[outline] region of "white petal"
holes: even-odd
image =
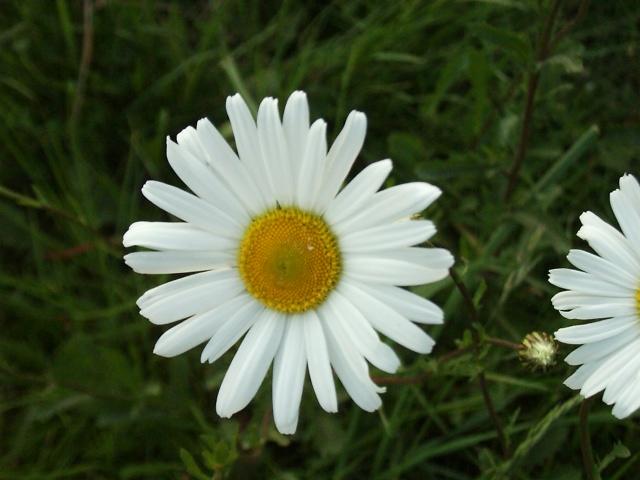
[[[209,271],[189,275],[160,285],[147,291],[137,300],[137,304],[140,309],[145,308],[158,301],[168,296],[175,295],[188,290],[216,280],[222,280],[237,277],[237,271],[233,269],[219,269],[221,270]]]
[[[627,239],[616,229],[602,220],[591,212],[585,212],[579,217],[583,225],[578,232],[577,235],[588,243],[599,255],[629,272],[632,276],[637,276],[640,271],[640,264]]]
[[[277,199],[281,205],[290,205],[293,201],[293,180],[288,148],[278,111],[278,101],[268,97],[263,99],[258,110],[257,121],[258,136],[263,160],[265,164],[268,180]]]
[[[253,325],[259,320],[265,309],[262,305],[255,301],[245,305],[229,316],[228,321],[223,324],[207,344],[201,354],[201,363],[207,362],[212,363],[219,358],[237,342],[245,333]]]
[[[636,340],[636,350],[635,354],[632,354],[628,361],[624,362],[606,381],[606,387],[603,396],[603,402],[610,405],[623,398],[624,392],[629,383],[635,383],[638,379],[638,370],[640,366],[640,357],[637,353],[639,349]]]
[[[599,341],[619,334],[633,327],[637,324],[638,320],[636,316],[630,316],[613,318],[576,326],[562,328],[555,332],[555,338],[561,342],[571,344],[581,344]]]
[[[423,210],[441,195],[441,190],[434,186],[423,182],[413,182],[392,187],[377,193],[356,213],[334,224],[333,228],[336,233],[341,236],[348,233],[395,221],[399,219],[408,217]]]
[[[236,248],[238,241],[225,237],[217,236],[188,223],[176,222],[146,222],[142,221],[133,223],[123,237],[123,243],[124,247],[137,246],[158,250],[226,250]]]
[[[425,324],[442,324],[444,315],[440,307],[428,300],[405,289],[390,285],[359,284],[359,288],[368,294],[386,304],[403,316],[412,321]]]
[[[294,434],[297,426],[299,411],[306,370],[306,362],[304,326],[300,318],[289,318],[287,322],[282,342],[274,361],[273,378],[273,411],[276,427],[282,434]]]
[[[435,343],[431,337],[414,324],[394,310],[376,298],[366,293],[353,281],[343,281],[338,289],[365,317],[377,331],[403,346],[418,353],[430,353]]]
[[[435,282],[448,276],[448,272],[454,261],[450,253],[446,249],[426,248],[406,248],[385,252],[377,252],[370,254],[350,254],[344,255],[344,273],[350,277],[365,282],[377,284],[390,284],[406,286]]]
[[[331,364],[347,392],[357,405],[367,411],[376,411],[381,405],[381,400],[377,392],[377,387],[370,379],[365,361],[347,337],[340,336],[339,332],[334,331],[335,318],[327,317],[326,311],[320,310],[322,324],[327,342]]]
[[[337,412],[337,399],[335,386],[331,369],[325,336],[319,319],[314,311],[309,311],[302,316],[301,320],[304,326],[305,346],[310,378],[319,403],[324,410],[331,413]]]
[[[323,216],[331,226],[349,217],[364,207],[372,198],[375,192],[377,192],[389,174],[392,168],[392,163],[388,158],[371,164],[365,168],[350,182],[345,187],[331,202]]]
[[[626,196],[638,215],[640,215],[640,185],[634,175],[626,174],[621,177],[619,182],[621,191]]]
[[[635,412],[640,406],[640,382],[637,377],[627,386],[627,387],[621,395],[612,411],[613,415],[620,419],[625,418]]]
[[[366,133],[367,122],[366,117],[363,113],[356,111],[352,111],[348,116],[343,128],[331,147],[327,156],[327,167],[323,182],[316,205],[318,211],[324,212],[338,192],[347,175],[359,153],[363,145]]]
[[[549,282],[559,287],[582,293],[599,296],[622,297],[626,297],[633,296],[634,292],[632,289],[624,287],[601,280],[597,277],[588,273],[570,269],[560,268],[562,269],[552,269],[549,273]]]
[[[581,388],[584,383],[593,373],[597,371],[606,359],[607,358],[603,358],[585,364],[580,367],[570,376],[563,382],[566,386],[572,389],[576,390]]]
[[[640,349],[640,343],[637,341],[626,346],[608,357],[602,364],[599,369],[592,374],[584,383],[581,389],[581,394],[587,398],[603,390],[606,386],[625,364],[631,361],[637,356]]]
[[[296,188],[296,198],[301,208],[308,210],[313,209],[320,188],[325,168],[326,154],[326,123],[322,120],[317,120],[312,125],[308,135],[306,144],[301,158]]]
[[[291,163],[292,173],[292,178],[296,179],[300,178],[299,173],[302,160],[309,131],[309,108],[306,95],[303,91],[294,91],[290,96],[286,104],[283,115],[283,129],[288,146]]]
[[[223,303],[229,298],[233,298],[244,290],[244,286],[238,275],[231,275],[226,277],[215,278],[196,287],[183,290],[176,294],[165,296],[151,303],[141,310],[140,314],[149,319],[152,323],[159,324],[169,323],[200,313],[208,311]]]
[[[206,159],[209,164],[224,181],[235,195],[248,211],[255,215],[260,213],[266,209],[268,205],[261,192],[250,173],[218,131],[208,119],[204,118],[198,122],[197,127],[198,138],[206,155]]]
[[[357,253],[381,251],[412,246],[424,242],[436,233],[436,228],[432,222],[425,220],[409,220],[373,227],[368,229],[350,233],[340,239],[340,247],[343,252],[350,252]]]
[[[187,149],[179,146],[167,137],[167,158],[172,168],[184,183],[197,195],[228,214],[242,224],[248,223],[249,219],[248,213],[236,197],[204,161],[199,159],[205,157],[204,151],[198,152],[196,157]],[[178,140],[188,131],[189,144],[196,148],[200,149],[196,131],[191,127],[178,134]]]
[[[173,357],[179,355],[196,346],[210,339],[216,332],[223,323],[227,321],[229,317],[239,309],[248,304],[254,303],[253,299],[246,295],[240,295],[209,311],[192,317],[182,322],[168,330],[159,338],[154,348],[154,353],[164,357]]]
[[[582,345],[574,350],[565,358],[565,362],[570,365],[579,365],[606,357],[628,344],[640,336],[640,328],[639,331],[631,333],[627,332],[607,338],[603,340]]]
[[[391,348],[381,342],[379,337],[371,325],[355,307],[338,292],[334,291],[326,301],[327,315],[331,317],[331,325],[337,335],[349,338],[351,342],[364,357],[373,365],[383,371],[394,374],[400,366],[400,360]]]
[[[241,235],[243,227],[239,222],[209,203],[195,196],[175,187],[157,181],[147,181],[142,189],[143,195],[158,207],[183,220],[215,234],[231,238],[237,238]]]
[[[147,252],[136,252],[125,255],[124,258],[125,263],[132,268],[135,272],[145,274],[166,274],[196,272],[230,266],[234,264],[235,260],[235,255],[233,251],[169,251]]]
[[[618,306],[636,302],[632,297],[615,297],[599,296],[591,294],[586,294],[570,290],[560,292],[552,297],[552,305],[558,310],[569,310],[580,307],[595,306],[602,306],[608,304],[610,304]]]
[[[637,311],[637,303],[634,299],[630,298],[628,299],[619,299],[619,301],[615,303],[604,303],[597,305],[582,306],[569,311],[560,311],[560,314],[564,317],[568,319],[587,320],[609,318],[616,317],[634,315]]]
[[[218,415],[224,418],[229,417],[245,407],[255,395],[263,380],[281,341],[285,323],[284,316],[276,312],[265,310],[264,313],[247,334],[232,361],[222,383],[217,397],[216,408]]]
[[[640,207],[633,205],[632,200],[619,189],[610,193],[610,203],[623,233],[628,240],[632,249],[635,254],[636,259],[640,259],[640,213],[636,210]]]
[[[575,266],[580,269],[597,277],[602,280],[619,285],[625,288],[635,288],[638,283],[638,278],[619,266],[601,257],[585,251],[572,249],[566,258]]]
[[[227,98],[226,106],[228,115],[231,122],[237,149],[241,160],[246,167],[246,171],[253,177],[255,185],[260,189],[268,207],[275,207],[276,199],[275,192],[271,189],[271,185],[269,179],[268,165],[262,155],[259,141],[257,128],[253,118],[246,104],[239,94]]]

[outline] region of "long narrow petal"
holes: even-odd
[[[262,195],[261,190],[247,169],[219,132],[208,119],[204,118],[198,122],[197,127],[198,138],[206,155],[207,162],[225,182],[249,212],[255,215],[266,209],[268,204]]]
[[[332,318],[332,327],[337,335],[349,338],[351,342],[364,357],[374,366],[388,373],[395,373],[401,364],[400,360],[393,350],[382,342],[370,323],[366,320],[359,310],[352,305],[348,300],[335,290],[326,302],[326,307]]]
[[[302,322],[304,326],[304,338],[310,378],[320,406],[326,411],[332,413],[337,412],[337,398],[325,335],[319,319],[314,311],[309,311],[303,315]]]
[[[640,342],[636,341],[609,356],[603,363],[597,371],[586,380],[581,389],[581,394],[587,398],[605,389],[608,383],[613,380],[623,366],[633,361],[638,355],[638,351],[640,347]]]
[[[317,120],[311,127],[307,139],[301,160],[296,188],[296,198],[301,208],[308,210],[312,209],[315,203],[321,184],[322,178],[324,173],[326,158],[326,123],[322,120]]]
[[[377,386],[370,380],[365,360],[355,348],[348,338],[340,336],[339,332],[335,331],[334,320],[321,310],[321,320],[327,343],[332,366],[347,392],[357,405],[367,411],[376,411],[381,405],[381,400],[377,392]]]
[[[205,284],[214,281],[232,278],[238,275],[235,269],[228,268],[192,274],[181,278],[164,283],[147,291],[137,300],[137,304],[140,309],[145,308],[162,299],[168,296],[174,295]]]
[[[391,285],[384,285],[364,284],[359,285],[359,289],[383,302],[403,316],[412,321],[424,324],[442,324],[444,317],[442,309],[432,302],[416,294],[402,288]]]
[[[635,276],[631,275],[628,271],[609,261],[603,258],[588,252],[582,250],[572,249],[567,256],[568,261],[579,269],[596,277],[601,280],[612,283],[627,289],[635,289],[639,279]]]
[[[164,357],[173,357],[179,355],[204,342],[213,337],[222,324],[227,321],[232,314],[247,304],[253,303],[255,301],[249,296],[245,294],[231,298],[216,308],[204,313],[189,318],[166,331],[158,340],[154,348],[154,353]]]
[[[370,200],[359,212],[340,221],[332,226],[338,235],[342,235],[405,218],[422,211],[441,195],[441,190],[435,186],[422,182],[414,182],[400,185],[383,190],[375,194]]]
[[[133,223],[123,237],[123,243],[124,247],[137,246],[158,250],[228,250],[236,247],[237,242],[232,239],[215,235],[188,223],[176,222],[149,222],[142,221]]]
[[[610,195],[610,201],[612,208],[624,235],[629,241],[630,246],[635,254],[636,259],[640,259],[640,213],[637,206],[633,204],[633,200],[626,195],[620,190],[615,190]]]
[[[407,247],[422,243],[427,240],[437,232],[435,226],[432,222],[425,220],[409,220],[386,224],[347,234],[339,240],[342,252],[362,253],[375,252]]]
[[[347,184],[331,202],[324,214],[324,217],[331,226],[351,216],[367,205],[374,195],[382,185],[392,169],[392,162],[388,158],[371,164],[362,170],[352,181]]]
[[[378,252],[374,254],[350,254],[344,255],[344,274],[361,281],[377,284],[389,284],[405,286],[418,285],[438,281],[448,276],[449,269],[453,263],[453,258],[449,252],[443,249],[406,248],[388,252]]]
[[[185,221],[215,234],[231,238],[237,238],[242,234],[243,226],[239,222],[209,203],[197,197],[178,188],[157,181],[147,181],[142,189],[143,195],[150,201],[163,210]]]
[[[212,363],[219,358],[237,342],[245,333],[248,329],[258,321],[265,310],[262,305],[255,301],[240,308],[229,317],[228,321],[223,324],[201,352],[201,363],[207,362]]]
[[[292,178],[296,179],[300,178],[299,174],[308,134],[309,134],[309,108],[307,98],[305,93],[301,91],[294,91],[290,96],[285,106],[283,117],[283,129],[288,146],[291,163],[292,174]]]
[[[549,270],[549,282],[559,287],[578,292],[598,296],[622,297],[624,298],[633,296],[634,290],[630,288],[619,286],[600,279],[595,276],[588,273],[570,269],[561,268]]]
[[[244,164],[248,173],[252,176],[255,184],[260,190],[269,208],[275,206],[276,198],[276,193],[272,190],[270,181],[268,181],[269,177],[268,165],[262,155],[258,135],[258,131],[254,120],[245,102],[239,94],[227,98],[226,108],[232,127],[240,159]]]
[[[242,409],[251,401],[261,384],[280,344],[285,324],[285,317],[275,312],[267,311],[251,329],[243,341],[232,361],[224,378],[217,397],[216,408],[218,415],[224,418],[229,417]]]
[[[628,240],[616,229],[591,212],[585,212],[579,217],[583,225],[577,233],[578,237],[586,240],[589,244],[599,255],[613,263],[623,268],[633,275],[637,276],[640,271],[640,261],[631,246]]]
[[[339,287],[339,291],[355,305],[376,330],[403,346],[418,353],[430,353],[435,343],[433,339],[417,326],[376,298],[366,293],[352,281],[343,281]]]
[[[282,205],[290,205],[293,201],[294,180],[292,174],[288,148],[278,111],[278,103],[276,99],[266,97],[261,103],[258,111],[257,124],[258,136],[262,157],[266,167],[267,177],[278,202]]]
[[[124,256],[125,263],[132,268],[135,272],[145,274],[169,274],[195,272],[231,266],[235,263],[235,256],[233,251],[208,251],[169,251],[147,252],[136,252],[128,254]]]
[[[362,112],[352,111],[349,115],[342,130],[331,147],[327,156],[327,167],[322,187],[316,202],[317,211],[324,212],[338,192],[347,175],[359,153],[364,143],[366,132],[367,122],[366,117]]]
[[[169,323],[200,313],[210,310],[221,304],[228,298],[233,298],[244,290],[244,285],[238,276],[233,276],[228,278],[216,279],[193,288],[179,292],[180,293],[164,297],[142,309],[139,313],[149,319],[152,323],[159,324]]]
[[[198,159],[205,156],[203,151],[194,156],[188,149],[179,146],[167,137],[167,158],[172,168],[184,183],[197,195],[223,211],[228,212],[230,216],[245,224],[250,220],[247,211],[236,197],[205,162]],[[178,141],[186,135],[189,139],[189,144],[194,144],[194,148],[200,148],[195,128],[189,127],[178,135]]]
[[[600,341],[621,333],[637,325],[637,319],[635,315],[608,319],[581,325],[562,328],[555,332],[556,339],[564,343],[571,344],[582,344]]]
[[[304,326],[300,319],[288,319],[281,346],[275,356],[273,374],[273,413],[276,426],[282,434],[294,434],[296,429],[306,370],[306,362]]]
[[[574,350],[565,358],[565,362],[570,365],[580,365],[606,357],[628,344],[640,336],[640,327],[637,332],[627,334],[615,335],[596,342],[584,344]]]

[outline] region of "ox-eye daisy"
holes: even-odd
[[[554,306],[566,318],[580,320],[602,320],[560,329],[554,334],[558,340],[565,343],[582,345],[567,356],[566,362],[571,365],[582,365],[564,383],[572,389],[580,389],[582,396],[589,397],[604,390],[603,401],[608,404],[614,404],[613,413],[617,418],[624,418],[640,407],[640,187],[634,176],[626,175],[620,179],[620,188],[610,193],[610,204],[621,228],[622,233],[591,212],[586,212],[581,215],[582,226],[577,235],[587,241],[597,255],[580,250],[571,250],[567,259],[580,270],[558,269],[550,270],[550,283],[568,290],[555,295],[552,300]]]
[[[199,272],[149,290],[137,301],[143,315],[156,325],[183,321],[161,335],[153,352],[166,357],[173,357],[207,341],[200,360],[214,362],[244,336],[219,389],[216,408],[219,415],[226,418],[244,408],[253,399],[273,360],[273,410],[276,427],[283,433],[295,432],[306,369],[320,404],[328,413],[338,410],[332,368],[355,403],[369,412],[381,406],[380,389],[369,377],[367,361],[384,372],[396,372],[401,360],[380,338],[377,332],[416,352],[429,353],[435,341],[413,322],[438,325],[443,319],[442,311],[431,302],[400,287],[434,282],[445,277],[454,260],[445,249],[412,247],[430,238],[437,231],[431,221],[411,219],[439,197],[441,190],[426,183],[410,183],[378,191],[391,170],[391,161],[383,160],[369,165],[341,190],[342,185],[365,139],[366,117],[362,112],[351,112],[340,134],[327,152],[325,121],[317,120],[309,127],[308,103],[304,92],[294,92],[287,102],[281,122],[276,99],[266,97],[260,104],[256,123],[240,95],[229,97],[226,105],[238,151],[237,155],[207,118],[199,121],[196,128],[188,127],[177,136],[177,143],[167,139],[167,157],[174,171],[194,194],[151,180],[141,190],[146,198],[183,222],[136,222],[124,236],[124,246],[143,246],[157,251],[126,254],[124,261],[138,273],[157,274]]]

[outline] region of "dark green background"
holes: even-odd
[[[0,479],[275,478],[451,479],[494,478],[573,480],[582,476],[575,395],[561,383],[571,370],[561,362],[544,373],[522,365],[513,351],[482,345],[479,357],[469,353],[445,364],[436,359],[470,342],[470,330],[516,342],[533,329],[550,332],[568,324],[551,307],[549,299],[556,290],[546,282],[547,268],[565,266],[569,246],[584,246],[575,236],[580,212],[590,209],[612,221],[607,197],[624,171],[639,174],[639,19],[636,1],[592,1],[585,16],[572,25],[582,1],[562,1],[550,34],[554,44],[546,56],[537,53],[553,1],[477,1],[221,2],[7,0],[0,2],[0,305]],[[253,106],[265,95],[286,99],[294,88],[308,92],[313,116],[327,119],[331,140],[351,108],[367,112],[370,133],[354,170],[381,158],[392,157],[395,168],[388,183],[425,180],[442,187],[445,195],[426,213],[440,228],[434,241],[455,253],[457,271],[473,294],[481,318],[474,326],[451,280],[417,290],[445,306],[446,325],[428,329],[439,341],[432,356],[420,356],[397,347],[405,365],[397,376],[416,380],[388,386],[382,411],[365,414],[342,395],[338,415],[324,414],[306,385],[297,435],[285,438],[275,433],[270,414],[270,381],[246,410],[229,421],[218,420],[214,410],[216,392],[231,354],[211,366],[201,366],[197,350],[169,361],[151,354],[154,342],[163,330],[139,316],[134,299],[164,279],[134,274],[123,265],[121,235],[134,220],[167,218],[142,198],[139,187],[149,178],[180,184],[164,159],[165,138],[206,115],[230,137],[224,106],[226,96],[239,90]],[[596,460],[607,479],[635,479],[640,467],[638,420],[617,421],[598,399],[594,402],[590,420]],[[519,141],[530,76],[540,75],[531,116],[531,137],[514,195],[505,201],[505,191]],[[510,445],[511,459],[504,458],[478,387],[477,374],[483,370]]]

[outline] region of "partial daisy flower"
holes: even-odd
[[[378,332],[405,347],[419,353],[430,353],[435,341],[415,324],[441,324],[444,316],[439,306],[402,288],[445,279],[454,259],[446,249],[414,247],[430,238],[437,230],[431,221],[410,219],[440,197],[440,189],[420,181],[378,191],[393,167],[388,159],[371,164],[340,189],[365,140],[366,116],[353,110],[331,148],[327,152],[326,123],[320,119],[309,125],[309,110],[305,93],[297,91],[288,99],[281,122],[277,100],[266,97],[260,104],[256,124],[244,100],[237,94],[227,99],[226,105],[237,147],[237,155],[207,118],[177,134],[177,144],[167,138],[167,157],[172,168],[193,194],[160,182],[148,181],[141,190],[147,199],[183,222],[134,222],[126,233],[122,243],[157,250],[126,254],[125,261],[137,273],[156,274],[200,272],[163,284],[146,292],[137,302],[143,316],[160,325],[183,321],[160,336],[153,352],[171,358],[207,341],[200,361],[213,363],[244,336],[220,387],[215,408],[221,417],[229,417],[244,408],[256,394],[273,360],[273,414],[278,431],[291,435],[296,429],[303,386],[307,369],[319,403],[328,412],[338,411],[332,367],[351,398],[364,410],[373,411],[381,406],[381,391],[369,376],[368,363],[391,374],[401,365],[396,353],[379,337]]]
[[[640,186],[632,175],[624,175],[620,180],[620,188],[610,193],[610,204],[621,228],[622,233],[591,212],[585,212],[580,217],[582,225],[577,235],[588,242],[597,255],[581,250],[571,250],[567,258],[579,270],[567,269],[555,269],[550,271],[550,283],[567,290],[555,295],[552,300],[553,305],[565,318],[580,320],[601,320],[561,329],[555,333],[556,339],[566,344],[582,345],[565,358],[569,365],[581,365],[564,383],[572,389],[579,389],[583,397],[590,397],[604,390],[603,402],[614,405],[612,412],[617,418],[625,418],[640,407],[640,302]]]

